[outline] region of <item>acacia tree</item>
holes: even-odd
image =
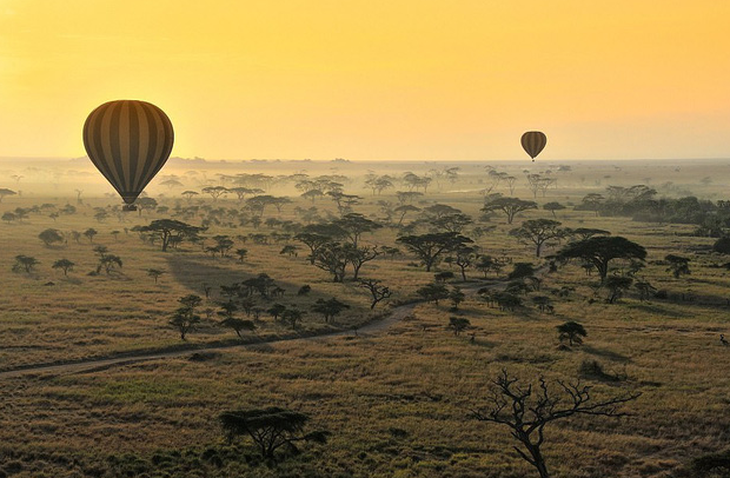
[[[333,282],[343,282],[346,274],[346,267],[350,260],[350,255],[347,248],[340,243],[333,243],[329,242],[319,248],[317,254],[314,259],[314,265],[319,268],[328,272],[333,275]]]
[[[331,323],[335,317],[345,310],[351,307],[333,297],[327,300],[322,299],[318,299],[312,307],[312,311],[323,315],[326,323]]]
[[[93,228],[89,228],[83,232],[83,235],[87,237],[88,238],[90,243],[94,243],[93,242],[94,237],[99,233]]]
[[[158,282],[159,277],[165,273],[165,271],[164,270],[156,269],[151,268],[146,270],[148,276],[153,278],[155,284],[159,283]]]
[[[167,251],[169,246],[174,243],[178,243],[184,239],[191,239],[197,236],[201,232],[205,230],[205,228],[193,226],[177,220],[169,219],[160,219],[152,221],[149,225],[140,227],[139,231],[143,233],[151,233],[158,236],[161,240],[161,247],[163,252]]]
[[[375,246],[356,247],[348,243],[343,246],[347,258],[353,269],[353,280],[358,280],[358,276],[361,268],[364,264],[375,259],[383,253]]]
[[[214,202],[218,200],[219,197],[228,193],[230,191],[226,187],[220,186],[209,186],[203,188],[201,192],[208,194],[213,198]]]
[[[605,198],[601,194],[595,193],[588,193],[582,200],[581,208],[585,210],[594,211],[597,218],[598,218],[600,210],[603,205]]]
[[[169,323],[178,329],[180,333],[181,340],[185,340],[188,333],[200,322],[201,318],[197,314],[195,309],[202,303],[202,298],[194,294],[192,294],[182,297],[177,301],[182,305],[173,314]]]
[[[6,196],[12,196],[18,194],[14,191],[6,188],[0,188],[0,204]]]
[[[340,228],[351,241],[353,246],[357,248],[360,237],[363,233],[371,232],[383,227],[382,225],[365,217],[364,215],[357,213],[348,213],[333,223],[336,227]]]
[[[54,244],[61,243],[65,240],[62,232],[56,229],[50,228],[41,232],[38,237],[42,240],[46,247],[50,247]]]
[[[562,344],[566,339],[569,343],[570,348],[575,344],[582,344],[582,337],[586,337],[587,333],[582,324],[574,321],[568,321],[556,327],[559,335],[559,339]]]
[[[689,266],[690,259],[685,257],[672,254],[668,254],[670,255],[665,256],[665,261],[667,261],[669,265],[666,272],[671,272],[674,278],[678,279],[682,275],[687,275],[691,274]]]
[[[139,197],[134,203],[134,207],[136,207],[138,211],[138,214],[141,218],[143,211],[148,210],[152,210],[158,207],[158,202],[154,198],[148,197]]]
[[[21,255],[17,255],[15,258],[16,262],[12,268],[13,271],[16,272],[23,270],[27,273],[31,273],[34,269],[40,262],[33,257],[29,256]]]
[[[646,258],[647,253],[644,247],[623,237],[617,236],[595,236],[582,241],[571,243],[565,246],[558,254],[558,259],[565,261],[576,258],[589,262],[598,270],[602,284],[606,279],[610,261],[617,259],[635,260],[642,261]]]
[[[438,306],[439,301],[449,298],[449,291],[445,285],[441,284],[429,284],[420,288],[416,291],[422,298],[428,302],[432,302]]]
[[[477,270],[478,270],[484,274],[484,278],[486,279],[489,272],[499,273],[503,267],[502,263],[495,259],[491,256],[487,255],[482,255],[477,258],[475,266]]]
[[[274,303],[270,308],[265,311],[272,316],[274,320],[278,320],[282,313],[288,309],[285,305],[278,303]]]
[[[234,330],[238,337],[242,339],[242,331],[246,330],[249,331],[253,331],[257,328],[252,320],[246,320],[238,318],[232,317],[228,317],[221,321],[220,325]]]
[[[465,318],[457,317],[450,317],[449,324],[447,328],[452,330],[455,336],[459,336],[461,332],[465,331],[465,330],[471,326],[471,324],[469,320]]]
[[[560,227],[561,222],[547,219],[537,219],[535,220],[527,220],[523,222],[521,226],[510,231],[510,235],[525,243],[531,243],[535,245],[536,257],[540,257],[542,248],[546,243],[564,238],[568,234],[568,230]]]
[[[616,417],[624,417],[629,415],[620,410],[620,406],[639,397],[640,393],[632,393],[595,401],[591,394],[591,387],[578,383],[572,384],[557,380],[560,392],[551,391],[544,378],[540,378],[536,391],[530,383],[527,387],[519,386],[517,378],[511,378],[505,369],[494,381],[489,399],[491,403],[488,408],[472,410],[471,414],[476,420],[500,424],[509,428],[512,436],[518,441],[523,448],[513,447],[520,456],[538,471],[540,478],[551,478],[541,448],[545,439],[544,429],[549,423],[576,415]]]
[[[309,260],[312,265],[315,265],[316,259],[321,249],[342,237],[345,233],[341,228],[332,224],[309,224],[303,228],[301,232],[295,235],[294,239],[306,245],[310,250]]]
[[[240,248],[235,250],[235,252],[239,259],[239,263],[243,263],[248,253],[248,250],[244,248]]]
[[[612,232],[595,228],[577,228],[572,230],[571,229],[571,234],[579,237],[579,240],[585,240],[597,235],[609,236]]]
[[[455,232],[442,232],[440,233],[429,233],[421,235],[410,235],[400,237],[395,241],[403,244],[406,248],[417,256],[423,262],[426,267],[426,271],[430,272],[433,266],[442,255],[474,242],[470,239]]]
[[[452,303],[452,311],[457,311],[459,305],[465,300],[466,296],[459,287],[454,287],[449,293],[448,298]]]
[[[329,432],[325,431],[317,431],[305,434],[304,429],[309,417],[305,414],[276,407],[270,407],[263,409],[250,409],[224,412],[220,415],[219,419],[227,439],[231,443],[237,436],[248,436],[258,448],[262,458],[267,460],[276,461],[275,453],[284,446],[294,453],[299,452],[294,443],[304,441],[322,443],[326,443]]]
[[[75,263],[67,259],[63,258],[58,260],[53,263],[52,268],[55,269],[61,269],[66,277],[69,271],[73,269]]]
[[[516,215],[524,211],[537,208],[538,206],[536,202],[523,200],[518,198],[506,197],[498,196],[487,200],[481,210],[483,212],[487,213],[495,211],[502,211],[506,216],[507,220],[507,224],[511,225]]]
[[[181,193],[181,195],[186,199],[188,203],[190,203],[194,196],[200,195],[199,194],[199,193],[195,191],[188,190]]]
[[[446,258],[445,262],[458,266],[462,277],[462,281],[467,281],[466,270],[474,265],[478,258],[478,246],[459,245],[452,251],[452,255]]]
[[[295,308],[288,308],[282,312],[281,317],[284,322],[288,322],[292,328],[292,329],[296,329],[300,320],[302,319],[305,314],[305,312]]]
[[[399,214],[399,219],[396,226],[401,226],[404,220],[406,215],[411,212],[417,212],[421,209],[417,207],[410,204],[404,204],[397,207],[392,211]]]
[[[603,283],[604,287],[608,289],[609,293],[607,300],[610,304],[615,303],[623,294],[626,291],[630,288],[633,283],[633,278],[626,276],[617,276],[611,275]]]
[[[543,205],[543,209],[551,212],[554,219],[555,217],[556,219],[556,211],[563,210],[567,208],[563,205],[558,202],[549,202]]]

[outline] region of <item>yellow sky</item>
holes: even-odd
[[[730,157],[730,2],[723,0],[450,0],[0,0],[0,156],[82,156],[81,127],[88,113],[100,103],[113,99],[143,99],[159,105],[172,119],[177,134],[174,156],[215,158],[410,159],[522,159],[518,138],[525,129],[541,129],[550,136],[544,159]]]

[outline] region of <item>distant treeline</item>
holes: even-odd
[[[730,230],[730,200],[720,200],[715,202],[698,198],[694,196],[687,196],[679,198],[656,198],[657,191],[644,185],[638,185],[629,187],[609,186],[605,195],[595,193],[587,194],[575,209],[594,211],[597,215],[606,216],[629,217],[636,221],[664,223],[691,224],[699,226],[695,231],[696,235],[708,237],[721,237],[727,235]]]

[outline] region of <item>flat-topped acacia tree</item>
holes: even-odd
[[[518,198],[506,197],[498,196],[487,200],[481,210],[487,213],[495,211],[502,211],[506,216],[507,220],[507,224],[511,225],[516,215],[524,211],[538,208],[537,202],[524,200]]]
[[[277,459],[276,452],[283,448],[295,453],[299,451],[294,443],[303,441],[307,442],[326,443],[329,432],[325,431],[319,431],[304,433],[304,429],[310,418],[306,414],[277,407],[270,407],[263,409],[247,409],[224,412],[218,417],[229,443],[239,436],[248,436],[256,445],[263,459],[273,461]]]
[[[602,284],[607,276],[610,261],[617,259],[636,260],[643,261],[647,255],[646,249],[640,245],[623,237],[617,236],[594,236],[582,241],[571,243],[567,245],[558,253],[557,258],[564,261],[575,258],[582,259],[592,264],[598,270]]]
[[[411,235],[399,237],[396,241],[404,245],[408,250],[416,255],[423,262],[426,267],[426,271],[430,272],[433,267],[443,254],[446,254],[473,242],[470,238],[464,236],[453,232],[443,232],[439,233],[429,233],[421,235]]]
[[[7,196],[12,196],[18,194],[14,191],[6,188],[0,188],[0,203]]]
[[[161,246],[164,253],[173,241],[179,242],[180,240],[197,236],[201,232],[205,230],[205,228],[190,225],[181,221],[170,219],[161,219],[152,221],[149,225],[139,228],[140,232],[152,233],[158,235],[162,242]]]
[[[537,219],[524,221],[520,227],[511,230],[509,234],[524,243],[532,243],[535,247],[536,257],[540,257],[543,246],[554,241],[558,241],[568,235],[569,230],[561,227],[561,222],[548,219]]]

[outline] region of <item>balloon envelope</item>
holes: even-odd
[[[545,134],[539,131],[529,131],[522,134],[521,141],[522,147],[533,160],[537,157],[547,144],[547,138]]]
[[[148,184],[165,164],[171,152],[174,140],[174,134],[171,122],[165,113],[159,108],[147,102],[135,100],[116,100],[101,105],[91,112],[84,125],[83,132],[84,146],[91,161],[116,190],[127,204],[132,204]]]

